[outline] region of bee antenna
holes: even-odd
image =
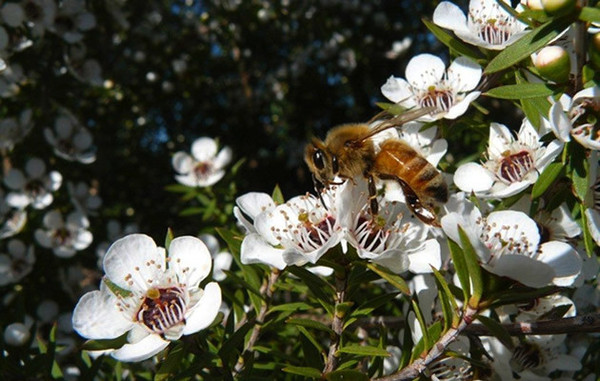
[[[324,200],[322,195],[325,188],[326,188],[324,184],[319,180],[317,178],[313,172],[312,176],[313,184],[314,184],[314,188],[317,193],[320,200],[323,206],[327,211],[329,209],[328,208]]]

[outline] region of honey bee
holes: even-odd
[[[408,207],[424,223],[439,227],[440,225],[434,210],[435,206],[448,202],[448,188],[440,172],[405,141],[398,138],[390,138],[381,142],[377,148],[372,138],[384,130],[396,127],[431,112],[429,108],[417,109],[383,121],[372,128],[368,123],[356,124],[349,124],[338,126],[329,131],[324,141],[315,138],[306,146],[304,159],[312,173],[315,187],[320,196],[322,190],[336,183],[334,179],[338,177],[344,181],[359,176],[366,178],[370,196],[370,210],[372,215],[378,215],[377,193],[375,179],[396,181],[402,188]]]

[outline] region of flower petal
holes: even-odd
[[[218,147],[216,142],[213,138],[203,137],[195,140],[192,144],[191,151],[192,155],[196,160],[201,162],[206,161],[212,160],[216,156]]]
[[[104,258],[103,265],[105,272],[110,281],[127,290],[136,290],[144,292],[150,287],[153,281],[161,279],[165,269],[165,258],[153,240],[149,236],[142,234],[132,234],[118,240],[112,244]]]
[[[118,300],[106,289],[105,291],[92,291],[83,295],[75,307],[73,314],[72,321],[73,329],[82,336],[88,339],[111,339],[119,337],[129,330],[133,325],[132,321],[125,319],[117,307]]]
[[[168,346],[170,342],[161,338],[158,334],[152,334],[134,344],[126,344],[119,349],[111,353],[111,356],[120,361],[127,362],[138,362],[150,358],[164,349]]]
[[[213,322],[219,311],[222,301],[221,290],[219,286],[216,282],[211,282],[206,285],[203,295],[196,305],[191,308],[190,313],[186,318],[186,324],[182,335],[187,335],[192,334],[209,326]]]
[[[172,160],[172,165],[176,172],[183,174],[186,174],[192,171],[193,167],[193,158],[188,154],[182,151],[174,153]]]
[[[458,92],[464,92],[472,90],[479,84],[482,74],[482,70],[481,66],[469,58],[462,56],[457,58],[452,62],[447,71],[447,77],[449,82],[455,86],[454,90]]]
[[[423,243],[423,245],[417,250],[408,254],[409,264],[408,270],[415,274],[432,273],[432,268],[440,269],[441,265],[441,250],[439,242],[435,239],[429,239]]]
[[[420,54],[413,57],[409,62],[406,68],[406,79],[410,85],[418,89],[426,90],[431,86],[435,86],[444,75],[447,68],[441,58],[431,54]]]
[[[407,100],[412,99],[414,93],[411,91],[409,83],[405,80],[401,78],[390,76],[384,85],[382,85],[381,90],[382,94],[391,101],[395,103],[401,102],[403,103]]]
[[[555,273],[553,284],[560,286],[570,286],[581,271],[582,265],[582,261],[580,256],[572,246],[564,242],[554,241],[549,241],[540,245],[540,253],[537,259],[551,266]]]
[[[205,244],[198,238],[190,236],[182,236],[172,240],[169,249],[169,268],[173,269],[179,276],[179,282],[184,283],[189,287],[197,287],[200,281],[206,278],[210,272],[211,268],[211,256]]]
[[[464,13],[458,6],[452,3],[447,1],[443,1],[438,5],[434,11],[433,18],[433,22],[439,26],[443,28],[449,29],[455,31],[460,30],[468,32],[467,21],[466,15]]]
[[[244,264],[256,264],[254,263],[265,264],[282,270],[286,267],[286,263],[283,258],[283,249],[277,249],[268,244],[259,234],[252,233],[246,236],[242,242],[241,247],[241,262]]]
[[[488,192],[492,187],[495,181],[495,176],[488,170],[476,163],[467,163],[460,166],[456,171],[454,175],[454,182],[458,188],[465,192],[473,192],[477,193],[484,192]]]
[[[495,262],[493,267],[485,266],[489,271],[495,274],[513,279],[529,287],[541,287],[551,284],[555,274],[552,267],[542,262],[523,255],[503,255]]]

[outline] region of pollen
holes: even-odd
[[[497,173],[498,178],[502,181],[508,184],[520,181],[533,169],[535,168],[535,163],[533,158],[529,151],[519,151],[521,152],[506,156],[501,161]]]
[[[155,333],[162,334],[170,328],[185,320],[185,314],[187,305],[184,290],[178,287],[164,288],[152,289],[148,291],[136,315],[138,321]]]

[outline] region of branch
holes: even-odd
[[[239,375],[244,370],[246,361],[247,361],[249,356],[252,352],[253,347],[260,335],[262,327],[274,290],[274,286],[281,273],[279,270],[274,268],[270,274],[268,281],[261,286],[260,293],[265,295],[264,301],[257,316],[253,319],[255,323],[250,337],[238,359],[238,360],[233,370],[233,376]]]
[[[526,322],[502,324],[502,327],[511,335],[547,335],[589,332],[600,332],[600,313],[594,313],[585,315],[559,319],[533,322]],[[493,335],[483,324],[472,324],[464,330],[464,334],[471,334],[479,336],[489,336]]]
[[[418,359],[398,372],[389,376],[376,379],[376,381],[393,381],[412,380],[418,377],[426,370],[427,366],[443,354],[449,344],[455,340],[461,332],[465,330],[467,326],[471,324],[478,310],[467,307],[458,326],[450,329],[437,341],[425,356]]]
[[[339,358],[337,352],[339,348],[343,329],[343,325],[344,313],[342,308],[338,308],[341,304],[345,302],[346,290],[346,272],[340,273],[342,274],[336,272],[335,276],[336,290],[336,298],[332,325],[332,329],[334,333],[329,349],[329,352],[327,357],[327,361],[323,370],[323,375],[331,372],[337,368],[339,362]]]

